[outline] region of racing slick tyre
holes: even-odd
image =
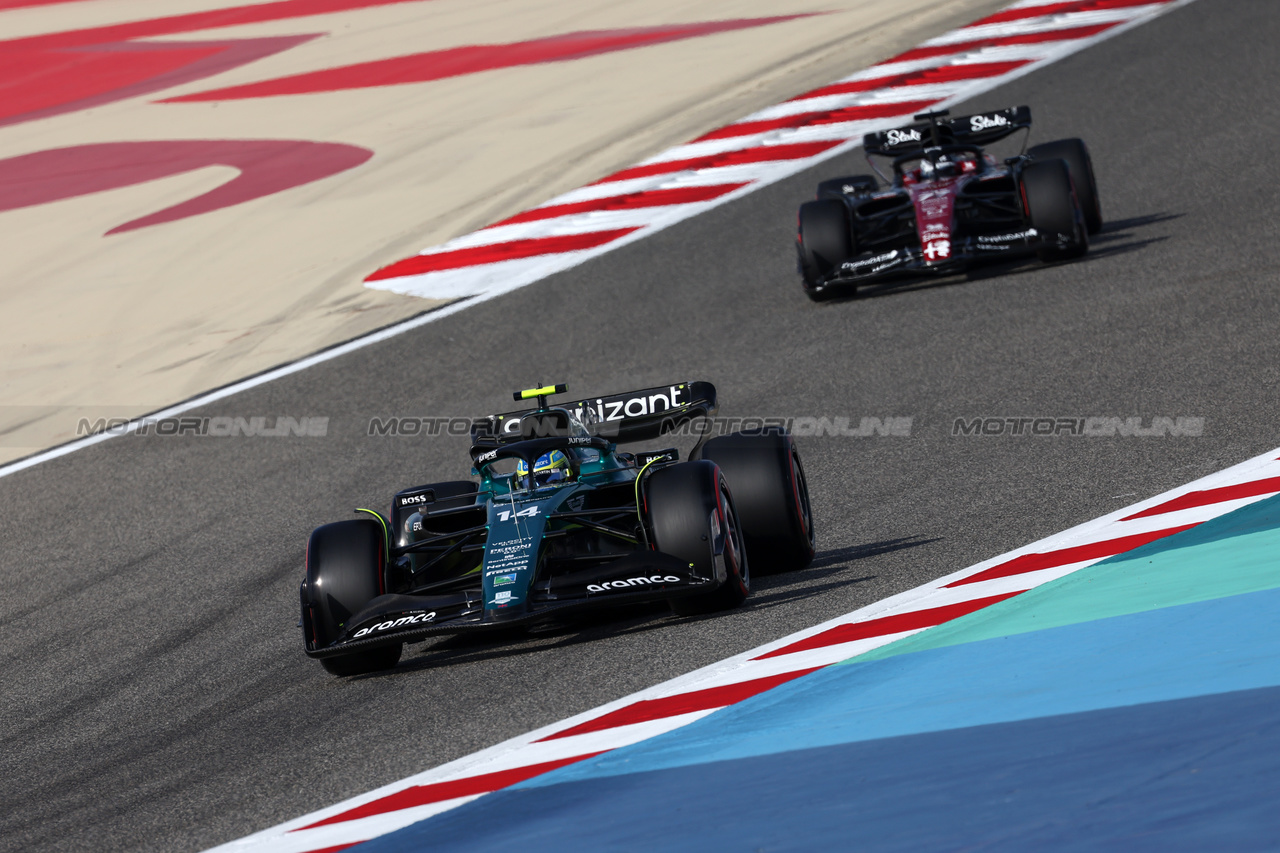
[[[1067,164],[1085,220],[1087,230],[1090,235],[1098,233],[1101,229],[1103,223],[1098,192],[1090,155],[1084,142],[1077,138],[1060,140],[1031,147],[1027,153],[1035,160],[1061,159]]]
[[[870,175],[857,175],[846,177],[830,179],[820,182],[817,187],[816,199],[837,198],[849,195],[856,196],[876,192],[880,187],[875,177]]]
[[[737,433],[709,440],[702,451],[702,458],[715,462],[720,468],[733,496],[750,564],[760,573],[793,571],[808,567],[815,553],[815,536],[806,481],[798,452],[790,435],[780,429]]]
[[[317,649],[327,646],[339,636],[346,621],[382,592],[382,568],[384,560],[385,536],[381,524],[371,519],[360,518],[320,526],[312,533],[307,550],[306,580],[304,586],[304,628],[309,624]],[[334,675],[346,676],[388,669],[396,665],[401,655],[403,645],[399,643],[320,659],[324,669]]]
[[[842,200],[837,198],[826,198],[804,203],[799,209],[798,236],[799,266],[806,294],[816,302],[831,296],[829,287],[821,284],[821,279],[856,254],[856,246],[851,229],[848,208]]]
[[[1084,255],[1088,249],[1088,236],[1067,164],[1060,160],[1033,161],[1023,168],[1021,175],[1021,190],[1030,225],[1043,237],[1055,242],[1037,250],[1037,256],[1044,261],[1066,260]],[[1067,237],[1065,243],[1059,242],[1063,236]]]
[[[669,604],[675,615],[694,615],[730,609],[741,605],[749,593],[750,579],[747,554],[728,485],[719,468],[710,461],[700,460],[676,464],[654,472],[646,482],[646,502],[654,547],[691,565],[695,572],[704,577],[720,577],[722,584],[711,592],[674,599]]]

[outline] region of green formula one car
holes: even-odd
[[[709,420],[716,410],[716,389],[708,382],[689,382],[554,406],[546,398],[568,390],[561,384],[516,393],[517,401],[536,399],[538,408],[481,418],[473,424],[471,458],[477,481],[451,481],[413,487],[396,493],[389,516],[366,509],[363,517],[319,526],[310,537],[300,595],[305,651],[336,676],[388,669],[398,662],[404,644],[441,634],[535,625],[580,611],[662,599],[680,616],[738,607],[750,592],[750,570],[783,571],[806,567],[814,555],[814,532],[803,468],[790,436],[781,430],[743,432],[707,439]],[[685,462],[675,449],[628,453],[619,444],[654,440],[678,430],[701,435]]]

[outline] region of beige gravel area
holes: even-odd
[[[236,175],[230,167],[209,167],[152,182],[0,214],[0,464],[72,439],[80,418],[143,414],[422,312],[435,303],[362,287],[363,277],[380,266],[530,207],[761,108],[843,76],[1005,5],[1008,0],[706,0],[696,3],[667,0],[425,0],[399,5],[167,36],[175,41],[325,33],[320,38],[227,72],[165,91],[45,119],[0,127],[0,159],[91,142],[187,139],[300,139],[360,146],[376,152],[368,163],[324,180],[203,215],[107,237],[110,228],[213,189]],[[354,63],[469,45],[509,43],[575,32],[807,13],[811,17],[568,61],[494,70],[444,80],[350,91],[236,101],[164,104],[159,99]],[[70,4],[0,11],[0,33],[9,38],[235,5],[231,2],[90,0]]]

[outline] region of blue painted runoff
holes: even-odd
[[[1280,688],[1274,687],[853,743],[543,786],[510,788],[358,846],[360,853],[515,851],[522,853],[656,851],[725,851],[747,853],[806,851],[1076,851],[1179,852],[1280,850],[1280,760]]]
[[[743,850],[1280,850],[1280,660],[1280,590],[1268,590],[824,669],[654,739],[555,771],[359,846],[360,851]]]
[[[720,711],[675,731],[521,783],[532,786],[863,741],[1280,685],[1280,588],[918,652],[879,660],[826,668]]]

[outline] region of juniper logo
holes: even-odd
[[[1008,417],[979,416],[971,418],[955,418],[951,432],[952,437],[1034,436],[1039,437],[1068,436],[1111,437],[1198,437],[1203,435],[1205,424],[1204,417],[1129,417],[1125,418],[1102,416]]]

